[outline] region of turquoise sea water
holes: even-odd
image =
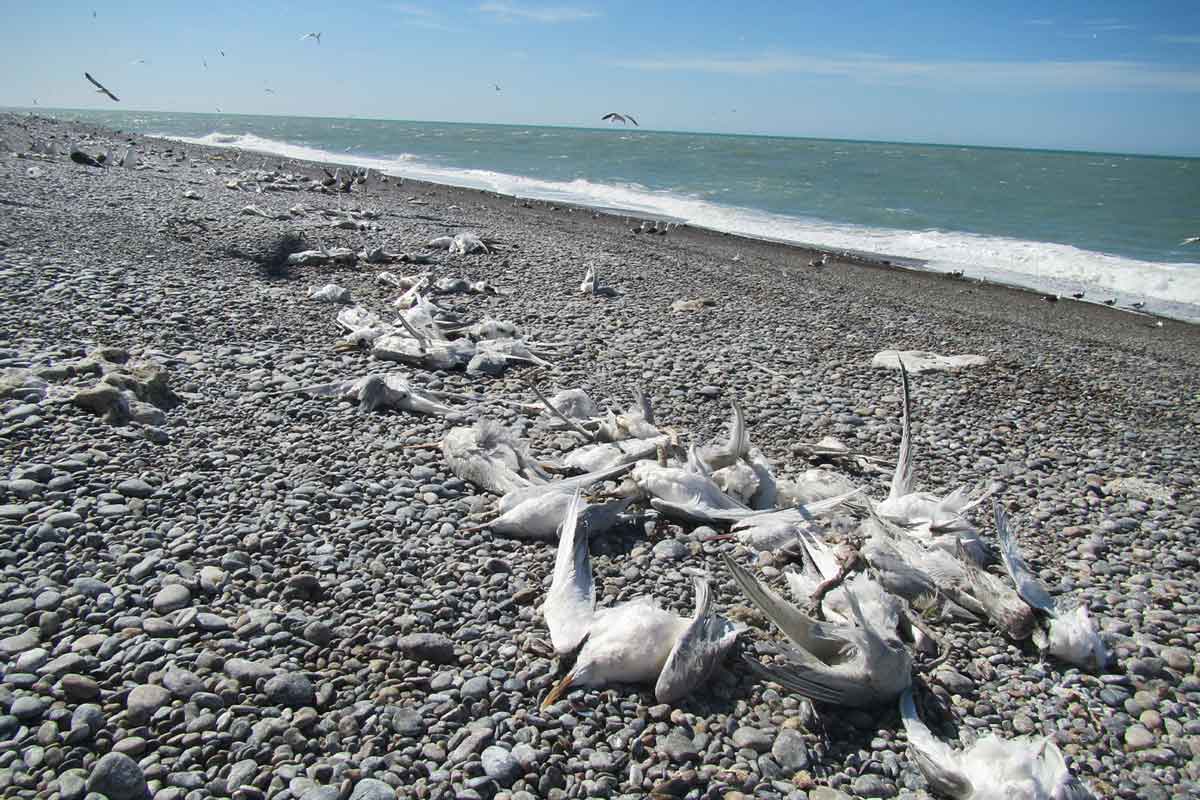
[[[1145,300],[1147,309],[1200,320],[1200,247],[1180,244],[1185,237],[1200,236],[1200,159],[1135,156],[1131,155],[643,131],[636,128],[580,129],[548,127],[234,115],[46,110],[56,115],[215,145],[375,167],[397,175],[677,219],[720,230],[911,260],[927,267],[1060,292],[1084,290],[1097,301],[1117,296],[1122,304]]]

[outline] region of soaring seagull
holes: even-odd
[[[1181,243],[1181,245],[1185,245],[1200,244],[1200,236],[1185,238]]]
[[[494,87],[496,92],[500,92],[501,91],[501,87],[497,84],[494,84]]]
[[[640,127],[636,120],[631,115],[627,114],[623,115],[615,112],[611,112],[603,116],[601,120],[608,121],[620,122],[624,125],[627,121],[631,122],[636,126]]]
[[[312,32],[304,34],[301,38],[300,36],[300,41],[304,41],[311,38],[316,40],[319,46],[322,33],[318,32]]]
[[[101,84],[94,78],[89,73],[85,72],[85,78],[95,86],[98,93],[102,93],[106,95],[115,102],[120,102],[119,98]]]

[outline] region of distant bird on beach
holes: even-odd
[[[321,36],[322,34],[319,32],[312,32],[304,34],[301,38],[300,36],[300,41],[304,41],[308,39],[315,39],[318,45],[320,44]]]
[[[85,78],[95,86],[98,93],[102,93],[106,95],[115,102],[120,102],[119,98],[101,84],[94,78],[89,73],[85,72]]]
[[[1116,298],[1112,298],[1112,299],[1105,300],[1103,301],[1106,306],[1113,306],[1117,303]]]
[[[1072,294],[1072,297],[1077,300],[1081,299],[1085,296],[1085,292],[1081,291]]]
[[[1181,245],[1185,245],[1200,244],[1200,235],[1195,237],[1189,237],[1184,239],[1181,243]]]
[[[1047,295],[1043,297],[1043,300],[1049,303],[1056,303],[1059,299],[1059,295]]]
[[[627,114],[623,115],[615,112],[610,112],[602,117],[603,121],[619,122],[623,124],[627,122],[631,122],[636,126],[640,127],[638,123],[631,115]]]
[[[1139,301],[1131,304],[1132,308],[1139,310],[1145,307],[1145,301]]]

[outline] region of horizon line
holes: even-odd
[[[37,113],[52,111],[129,114],[140,113],[174,114],[215,117],[258,117],[348,121],[352,120],[445,125],[477,125],[516,128],[526,127],[589,131],[608,131],[615,130],[638,133],[674,135],[722,136],[750,138],[913,146],[944,148],[969,148],[978,149],[1170,159],[1200,160],[1200,149],[1193,155],[1179,153],[1145,152],[1023,145],[978,144],[895,139],[880,139],[769,133],[738,133],[696,130],[643,127],[625,128],[556,123],[468,122],[442,120],[428,120],[356,115],[351,116],[331,115],[189,111],[165,111],[149,109],[85,108],[41,106],[0,106],[0,111],[27,111]]]

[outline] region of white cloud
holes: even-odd
[[[1083,25],[1092,30],[1105,31],[1121,31],[1134,29],[1136,26],[1123,22],[1117,18],[1104,18],[1083,21]]]
[[[480,11],[496,15],[502,19],[510,21],[520,19],[543,23],[555,23],[581,21],[599,16],[597,12],[588,9],[568,7],[529,7],[506,2],[486,2],[479,6]]]
[[[1031,90],[1082,89],[1137,89],[1200,92],[1200,71],[1132,61],[974,61],[932,62],[893,59],[889,57],[823,57],[783,54],[755,56],[659,58],[618,61],[616,66],[645,71],[671,71],[739,75],[799,74],[850,79],[858,82],[931,88],[958,87]]]

